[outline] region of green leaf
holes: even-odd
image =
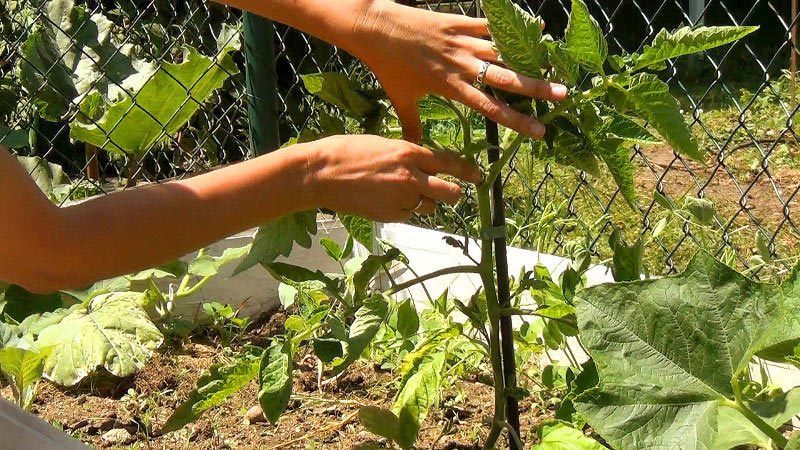
[[[444,353],[432,354],[428,360],[419,365],[418,369],[408,380],[398,394],[391,411],[399,418],[397,442],[403,449],[408,449],[413,447],[418,437],[420,428],[428,413],[429,409],[438,402],[441,388],[441,372],[443,368],[445,359]]]
[[[362,119],[379,108],[378,102],[369,98],[362,93],[357,83],[351,82],[345,74],[337,72],[328,72],[324,73],[300,75],[306,89],[309,93],[318,97],[324,101],[341,109],[348,115],[354,118]]]
[[[604,131],[612,137],[624,140],[625,142],[644,144],[659,144],[663,142],[656,137],[645,128],[637,123],[631,118],[614,110],[614,109],[603,106],[601,109],[602,113],[606,118],[604,125]]]
[[[700,161],[704,160],[704,155],[701,151],[682,115],[677,100],[670,94],[668,85],[652,74],[641,73],[632,77],[626,96],[637,112],[643,115],[673,149],[679,153]]]
[[[337,242],[329,238],[325,237],[325,238],[320,239],[320,243],[330,257],[336,261],[341,261],[344,257],[342,249]]]
[[[0,124],[0,146],[4,146],[10,149],[17,149],[27,147],[29,144],[29,131],[20,129],[12,129]]]
[[[34,348],[5,347],[0,350],[0,368],[11,383],[17,405],[26,410],[29,408],[32,402],[36,384],[41,380],[44,366],[44,361],[51,349],[41,350]]]
[[[459,118],[453,108],[456,108],[449,101],[440,97],[432,95],[427,95],[420,100],[418,105],[421,119],[423,122],[431,120],[450,121],[458,120]]]
[[[546,64],[547,50],[542,40],[542,31],[544,24],[541,18],[532,15],[525,11],[518,5],[509,0],[483,0],[481,3],[487,19],[490,33],[504,64],[518,73],[537,78],[541,77],[541,69]]]
[[[282,283],[293,287],[299,291],[309,292],[326,290],[331,294],[337,294],[337,282],[330,278],[320,271],[315,272],[305,268],[284,263],[273,262],[265,266],[272,276]]]
[[[402,256],[400,252],[397,248],[391,248],[383,255],[370,255],[363,261],[359,269],[353,274],[352,278],[354,302],[358,304],[361,300],[367,296],[367,290],[369,287],[370,283],[379,271]]]
[[[531,447],[531,450],[605,450],[606,448],[598,442],[586,436],[582,431],[564,423],[558,422],[544,423],[541,428],[540,443]]]
[[[23,166],[39,187],[48,197],[52,197],[53,190],[58,186],[69,183],[69,179],[61,166],[47,161],[37,156],[33,157],[17,156],[17,160]]]
[[[386,438],[393,442],[398,442],[399,438],[400,422],[398,417],[391,411],[382,408],[371,406],[364,406],[359,408],[358,414],[361,423],[366,429],[372,433]]]
[[[258,264],[267,265],[271,263],[279,256],[289,256],[295,242],[303,248],[310,248],[312,244],[311,236],[317,234],[316,211],[308,211],[285,216],[263,225],[259,229],[255,237],[249,252],[234,271],[234,276]]]
[[[209,372],[201,377],[197,382],[197,386],[189,395],[186,401],[176,408],[172,414],[167,420],[161,431],[166,433],[178,430],[187,424],[195,421],[205,412],[223,403],[226,399],[246,386],[258,375],[260,363],[260,356],[249,353],[244,353],[231,364],[216,364],[211,367]]]
[[[312,344],[314,349],[314,353],[325,363],[331,363],[337,358],[341,358],[344,354],[341,342],[338,338],[327,336],[329,337],[322,337],[313,339]]]
[[[153,351],[161,345],[163,338],[157,327],[150,320],[143,308],[144,294],[129,292],[107,294],[96,297],[84,305],[77,305],[66,312],[59,321],[54,313],[55,321],[40,332],[37,342],[40,347],[55,347],[45,362],[45,374],[48,379],[62,386],[72,386],[98,367],[102,366],[114,375],[122,377],[130,375],[142,369],[152,355]]]
[[[339,218],[348,232],[355,240],[357,242],[364,246],[368,251],[372,251],[375,242],[374,231],[374,225],[373,221],[352,215],[344,215]]]
[[[729,449],[747,445],[753,445],[763,448],[772,448],[772,440],[739,412],[731,408],[722,408],[719,413],[719,428],[716,440],[711,448]],[[782,393],[775,398],[765,401],[746,401],[747,406],[772,427],[777,429],[792,419],[800,410],[800,389],[796,388],[786,393]]]
[[[58,121],[68,113],[72,100],[78,96],[78,92],[71,77],[71,72],[61,57],[62,51],[57,47],[54,34],[50,27],[36,24],[21,47],[19,53],[25,57],[19,59],[18,74],[21,84],[33,99],[37,109],[42,117],[51,121]]]
[[[634,168],[631,159],[631,150],[625,146],[622,140],[614,138],[605,138],[594,136],[593,143],[596,152],[600,155],[620,190],[623,197],[630,206],[634,207],[636,203],[634,179]]]
[[[791,436],[785,448],[785,450],[800,450],[800,432],[796,432],[791,435]]]
[[[573,85],[577,82],[580,71],[580,67],[568,50],[564,43],[557,41],[551,41],[546,43],[549,61],[554,70],[554,77],[568,85]]]
[[[605,37],[598,23],[591,15],[587,6],[583,0],[572,0],[572,6],[566,33],[566,50],[582,67],[593,73],[603,73],[603,65],[608,55],[608,45]]]
[[[403,337],[407,338],[416,335],[419,329],[420,321],[414,302],[410,299],[406,299],[398,305],[397,318],[397,330]]]
[[[417,344],[415,348],[406,356],[402,363],[400,371],[401,379],[399,385],[402,388],[407,383],[411,376],[418,371],[419,367],[425,360],[441,350],[444,346],[446,341],[453,339],[459,336],[458,330],[454,328],[447,328],[442,330],[438,330],[427,336]]]
[[[553,161],[559,164],[567,165],[571,166],[595,176],[599,177],[601,173],[599,167],[597,159],[592,151],[592,148],[587,138],[566,131],[560,128],[565,121],[554,120],[554,127],[558,127],[555,135],[552,149],[544,142],[534,143],[533,147],[535,155],[539,159],[547,161]]]
[[[17,322],[21,322],[28,317],[34,315],[54,311],[65,306],[60,293],[56,293],[43,295],[34,294],[17,285],[10,285],[0,296],[4,304],[3,313]]]
[[[634,281],[640,279],[643,272],[644,241],[641,237],[632,245],[628,245],[624,240],[623,234],[616,228],[612,233],[609,239],[609,245],[613,252],[613,261],[612,272],[613,276],[616,281]]]
[[[335,363],[332,370],[333,374],[335,375],[343,371],[359,358],[375,336],[388,315],[388,305],[385,299],[380,295],[376,295],[364,301],[363,304],[355,313],[354,321],[350,327],[346,343],[347,345],[345,357]]]
[[[632,55],[632,71],[650,67],[678,57],[711,49],[736,41],[759,29],[759,26],[742,27],[701,27],[693,29],[689,27],[684,27],[672,32],[662,29],[656,36],[651,45],[645,46],[642,53]]]
[[[98,121],[89,124],[73,121],[70,126],[71,138],[91,144],[113,153],[142,155],[161,139],[174,134],[187,123],[213,91],[220,88],[230,75],[239,73],[237,67],[229,53],[224,52],[213,58],[202,55],[190,47],[183,63],[179,64],[164,63],[150,75],[138,90],[122,94],[105,108],[105,113]]]
[[[266,418],[274,425],[286,409],[292,390],[292,349],[291,342],[287,340],[282,342],[276,340],[265,353],[261,361],[259,376],[259,402]]]
[[[698,198],[691,196],[686,196],[684,206],[697,220],[702,225],[708,226],[712,224],[715,216],[715,210],[713,202],[707,199]]]
[[[799,339],[800,329],[795,313],[800,299],[800,287],[795,279],[783,286],[755,283],[705,253],[699,253],[683,274],[672,278],[597,286],[581,291],[575,299],[582,341],[595,362],[600,378],[600,385],[578,397],[575,402],[577,409],[612,446],[620,448],[717,448],[713,444],[726,413],[719,408],[734,396],[733,380],[746,370],[757,351]]]
[[[188,267],[188,273],[200,277],[208,277],[217,275],[222,267],[232,262],[237,261],[249,254],[252,245],[235,248],[226,248],[220,256],[214,256],[204,253],[193,260]]]

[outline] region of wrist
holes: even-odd
[[[301,210],[308,210],[323,207],[324,203],[323,195],[325,191],[323,170],[325,166],[323,159],[324,155],[323,149],[317,141],[294,145],[281,150],[287,152],[292,161],[291,165],[294,169],[290,175],[296,187],[297,196],[295,198]]]

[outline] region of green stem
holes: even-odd
[[[502,173],[503,168],[506,167],[510,160],[514,157],[524,141],[528,138],[520,134],[512,142],[499,159],[491,165],[489,172],[484,178],[479,187],[485,187],[488,196],[488,189],[492,186],[494,182]],[[481,220],[481,225],[490,228],[492,227],[492,222],[485,224]]]
[[[744,404],[739,385],[738,380],[734,380],[732,384],[733,386],[735,401],[725,399],[721,402],[722,406],[728,407],[736,410],[739,412],[761,431],[766,435],[781,449],[785,448],[788,443],[788,439],[777,430],[771,426]]]
[[[187,289],[188,282],[185,284],[182,282],[180,287],[175,295],[175,299],[187,297],[192,295],[198,291],[214,277],[212,276],[206,276],[193,286]]]
[[[481,259],[479,267],[487,302],[487,310],[489,318],[489,354],[492,367],[495,393],[494,414],[489,434],[484,444],[484,449],[494,448],[497,441],[502,431],[505,420],[505,407],[506,399],[504,374],[503,374],[499,325],[500,319],[500,309],[494,276],[494,263],[493,244],[492,239],[481,235]],[[492,219],[489,187],[493,184],[489,182],[478,187],[478,205],[480,216],[481,229],[486,230],[492,228]]]
[[[384,292],[387,295],[392,295],[416,285],[437,277],[454,274],[475,273],[475,274],[480,273],[481,269],[477,266],[455,266],[431,272],[432,273],[427,274],[397,285]]]

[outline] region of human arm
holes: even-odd
[[[172,260],[224,237],[290,213],[322,207],[385,221],[406,220],[422,197],[426,199],[419,212],[430,212],[434,201],[455,202],[461,194],[458,185],[433,177],[438,173],[448,173],[476,183],[480,175],[476,167],[452,154],[435,153],[406,142],[371,136],[339,136],[305,144],[299,144],[238,164],[184,180],[132,189],[62,208],[53,205],[41,192],[26,172],[5,149],[0,149],[0,280],[21,285],[34,292],[47,292],[83,286],[97,280],[132,272]]]
[[[403,125],[405,138],[413,142],[420,140],[422,131],[417,104],[420,98],[431,93],[444,96],[468,106],[501,124],[527,135],[538,138],[544,136],[545,128],[538,121],[516,111],[487,93],[473,86],[482,61],[497,62],[498,57],[490,41],[482,39],[488,35],[486,20],[451,14],[437,13],[401,5],[389,0],[216,0],[222,3],[267,17],[318,37],[342,48],[362,60],[373,70],[392,101]],[[557,101],[566,97],[567,87],[523,76],[494,64],[486,74],[485,83],[502,90],[538,98]]]

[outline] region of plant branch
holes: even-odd
[[[741,400],[737,401],[733,401],[725,398],[721,403],[722,406],[728,407],[736,410],[739,412],[761,431],[766,435],[781,449],[785,448],[788,443],[788,439],[782,435],[779,431],[774,428],[767,423],[760,417],[747,407]],[[741,399],[741,392],[736,393],[738,390],[738,382],[734,387],[735,395]]]
[[[403,283],[398,284],[383,293],[386,295],[392,295],[407,289],[411,287],[438,277],[453,274],[480,273],[480,268],[477,266],[454,266],[429,273]]]

